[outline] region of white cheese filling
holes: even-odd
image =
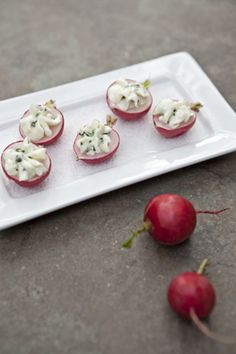
[[[150,95],[144,84],[135,82],[130,82],[124,79],[120,79],[115,82],[108,90],[108,97],[110,102],[113,106],[122,110],[127,111],[131,109],[138,108],[146,104],[148,99]]]
[[[17,142],[16,146],[9,147],[3,154],[4,163],[4,167],[7,172],[10,176],[15,177],[19,179],[19,181],[27,181],[34,178],[34,177],[41,176],[47,171],[47,169],[44,163],[47,158],[46,149],[42,147],[33,144],[29,142],[26,137],[21,144]]]
[[[27,113],[20,121],[20,127],[22,131],[26,137],[33,141],[38,141],[46,137],[50,137],[53,135],[53,131],[51,128],[60,124],[62,119],[61,113],[56,110],[55,102],[51,100],[42,105],[38,105],[32,104],[29,109]]]
[[[113,129],[107,125],[103,125],[99,120],[93,120],[92,124],[85,125],[80,129],[79,134],[79,138],[76,143],[81,153],[93,156],[93,155],[101,153],[108,153],[110,150],[110,146],[111,142],[110,133]]]
[[[154,115],[159,115],[159,120],[167,125],[172,128],[177,128],[183,123],[184,123],[188,122],[190,118],[194,115],[194,111],[191,108],[191,104],[185,101],[180,100],[176,101],[171,99],[164,99],[158,103],[154,110]]]

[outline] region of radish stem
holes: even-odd
[[[204,106],[199,102],[195,102],[197,103],[193,103],[191,106],[191,110],[196,111],[194,112],[199,112],[199,110]]]
[[[203,260],[200,265],[197,271],[197,273],[201,275],[205,273],[206,268],[209,264],[209,262],[207,258]]]
[[[198,214],[210,214],[217,215],[225,211],[231,209],[229,208],[225,208],[220,210],[215,211],[211,211],[207,210],[203,211],[200,210],[195,212]]]
[[[107,115],[106,118],[106,125],[112,128],[116,123],[117,122],[117,118],[115,116]]]
[[[131,237],[121,245],[123,246],[121,247],[126,248],[131,248],[132,244],[134,239],[136,238],[142,233],[150,230],[151,226],[151,225],[145,222],[144,222],[141,228],[136,231],[133,231]]]
[[[235,344],[236,342],[236,340],[230,337],[219,335],[209,329],[199,318],[196,314],[193,308],[191,308],[190,311],[190,315],[191,319],[198,329],[206,336],[212,339],[222,343],[229,344]]]

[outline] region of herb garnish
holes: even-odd
[[[143,86],[146,90],[150,88],[151,84],[151,81],[147,79],[148,80],[145,80],[142,84]]]

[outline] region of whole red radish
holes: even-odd
[[[130,121],[136,120],[145,116],[151,108],[153,100],[151,93],[148,90],[148,96],[146,101],[144,105],[142,105],[139,107],[134,107],[130,109],[126,110],[120,109],[122,108],[117,107],[115,103],[110,100],[109,96],[109,92],[110,88],[114,85],[116,85],[117,81],[115,81],[109,86],[107,90],[106,97],[107,104],[108,106],[115,115],[125,120]],[[147,91],[150,86],[150,82],[151,81],[147,80],[142,84]],[[134,83],[135,85],[136,81],[129,79],[126,80],[126,81],[131,84]]]
[[[212,285],[206,276],[202,275],[204,269],[207,263],[207,260],[204,260],[204,262],[200,269],[196,272],[185,272],[180,274],[173,279],[170,284],[168,290],[167,294],[169,303],[174,310],[180,315],[188,319],[191,319],[191,311],[194,311],[196,315],[200,318],[204,318],[208,316],[212,311],[216,301],[215,291]]]
[[[197,218],[197,214],[203,213],[212,214],[219,214],[227,209],[223,209],[218,211],[196,211],[192,203],[182,196],[175,194],[162,194],[154,197],[147,204],[144,211],[144,223],[140,229],[132,233],[131,237],[123,244],[123,247],[130,248],[134,239],[140,234],[146,231],[148,231],[151,236],[160,243],[167,245],[175,245],[181,243],[190,237],[196,226]]]
[[[170,282],[167,292],[168,301],[173,310],[179,315],[185,318],[193,321],[200,331],[201,331],[207,336],[213,339],[226,343],[234,343],[235,341],[231,338],[221,336],[211,331],[201,320],[207,317],[212,311],[216,302],[216,295],[214,287],[207,277],[203,274],[208,263],[208,259],[204,259],[197,272],[185,272],[178,275]]]

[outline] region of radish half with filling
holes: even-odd
[[[51,160],[45,148],[41,146],[36,145],[30,142],[26,138],[22,141],[17,141],[10,144],[5,148],[1,156],[1,163],[3,171],[8,178],[23,187],[33,187],[37,185],[43,181],[47,178],[51,170]]]
[[[153,114],[153,123],[156,130],[163,136],[167,138],[171,138],[179,136],[187,132],[196,122],[197,114],[202,106],[202,104],[198,102],[196,103],[190,103],[182,100],[162,99],[155,108]]]
[[[114,82],[108,87],[106,95],[106,100],[109,107],[114,114],[123,119],[129,121],[138,119],[146,115],[150,109],[153,101],[152,96],[149,90],[150,84],[149,80],[144,81],[143,83],[139,83],[133,80],[127,79],[121,79]]]
[[[118,148],[120,144],[120,137],[117,131],[113,127],[117,119],[108,115],[106,124],[102,124],[99,120],[95,120],[90,124],[84,125],[79,131],[74,141],[73,148],[78,160],[84,161],[89,164],[94,164],[102,162],[110,158],[114,155]]]
[[[64,117],[61,111],[57,109],[55,102],[56,101],[50,100],[42,105],[38,105],[32,104],[28,110],[24,114],[22,118],[20,119],[19,128],[20,133],[23,138],[27,137],[34,143],[38,144],[47,145],[52,144],[62,135],[64,128]]]

